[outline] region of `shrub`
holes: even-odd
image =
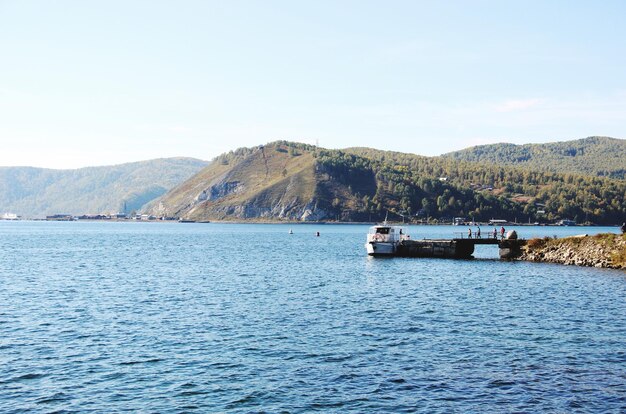
[[[550,238],[546,237],[544,238],[535,238],[528,240],[527,245],[529,248],[534,249],[540,249],[544,247]]]

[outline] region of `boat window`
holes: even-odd
[[[390,228],[377,228],[376,231],[376,233],[381,234],[389,234]]]

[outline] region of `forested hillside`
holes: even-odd
[[[442,157],[458,160],[478,162],[492,164],[518,166],[534,170],[568,173],[576,173],[614,178],[624,179],[626,174],[626,140],[606,137],[590,137],[573,141],[538,144],[515,145],[507,143],[477,146],[443,155]]]
[[[218,157],[212,165],[152,204],[150,212],[190,218],[195,220],[264,218],[273,219],[367,221],[381,220],[389,212],[410,220],[439,220],[460,217],[484,221],[494,218],[511,220],[549,222],[559,219],[572,219],[577,221],[610,224],[621,222],[626,214],[625,198],[626,181],[576,174],[562,174],[493,164],[462,161],[447,157],[427,157],[363,148],[354,148],[342,151],[324,149],[308,145],[279,141],[265,146],[241,149]]]
[[[0,213],[10,212],[27,217],[41,217],[52,214],[90,214],[123,212],[125,207],[127,213],[139,209],[145,204],[196,173],[208,162],[190,158],[167,158],[109,166],[83,168],[71,170],[61,170],[26,167],[0,167]]]

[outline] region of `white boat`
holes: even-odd
[[[382,255],[394,255],[401,241],[410,239],[410,236],[406,233],[406,229],[400,226],[392,226],[385,224],[370,227],[367,236],[367,240],[365,245],[368,255]]]
[[[19,218],[16,214],[12,213],[4,213],[0,218],[2,220],[10,220],[12,221],[19,220]]]

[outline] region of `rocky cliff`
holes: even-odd
[[[583,235],[558,239],[545,238],[541,239],[531,239],[523,249],[520,259],[529,261],[557,263],[568,265],[589,266],[603,268],[626,269],[626,235],[610,234],[611,233],[592,236]]]
[[[245,148],[220,156],[201,172],[148,206],[147,211],[157,216],[179,217],[184,219],[198,221],[225,220],[244,220],[251,219],[260,220],[317,221],[337,218],[332,206],[332,199],[328,195],[344,194],[343,202],[354,196],[347,189],[321,170],[315,159],[315,154],[309,146],[277,142],[252,148]],[[331,192],[327,187],[333,187]]]

